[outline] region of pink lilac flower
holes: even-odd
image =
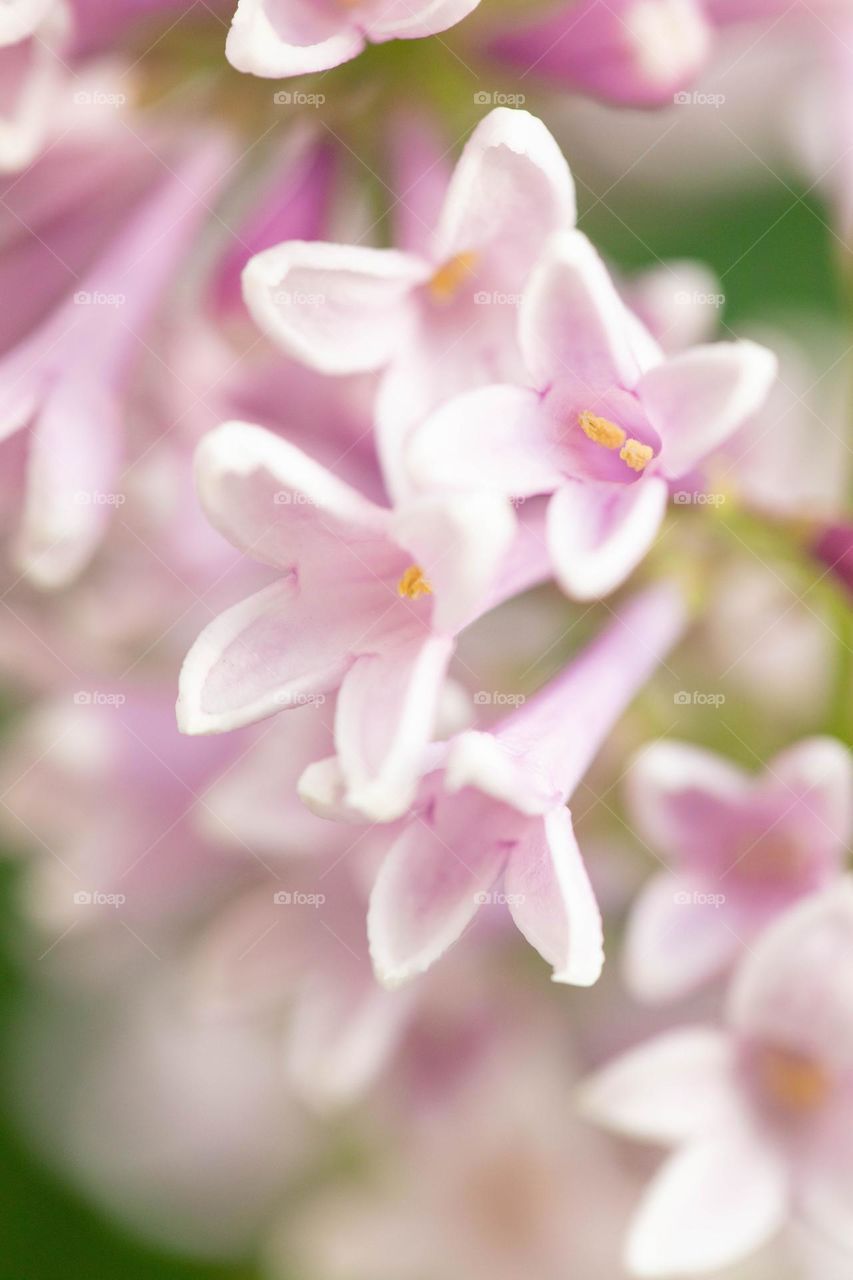
[[[416,39],[439,33],[457,24],[476,8],[480,0],[355,0],[348,4],[312,3],[307,0],[239,0],[226,43],[226,57],[237,70],[264,77],[277,78],[325,70],[355,58],[370,43],[382,43],[394,39]]]
[[[735,961],[771,919],[799,897],[815,891],[840,876],[853,830],[853,760],[844,745],[831,738],[806,739],[771,760],[755,778],[725,759],[686,743],[662,740],[640,753],[628,775],[628,814],[633,827],[666,867],[651,878],[635,903],[627,926],[625,965],[629,984],[643,999],[660,1000],[682,996]]]
[[[72,931],[73,944],[100,954],[120,954],[115,938],[138,949],[139,944],[126,932],[123,921],[150,940],[168,935],[185,916],[212,901],[239,871],[235,861],[205,839],[197,818],[206,786],[237,756],[241,743],[220,738],[193,744],[176,733],[169,685],[111,681],[102,674],[35,704],[5,749],[0,764],[4,800],[0,812],[7,841],[31,853],[23,886],[25,912],[49,935]],[[113,900],[118,894],[124,899],[119,913]],[[99,802],[108,793],[110,805]]]
[[[533,273],[519,315],[519,339],[527,367],[529,387],[501,384],[471,390],[443,404],[415,433],[409,451],[409,466],[416,485],[498,492],[519,497],[552,492],[548,513],[548,540],[557,579],[569,594],[582,599],[608,594],[626,578],[652,545],[665,513],[669,482],[685,474],[726,439],[761,405],[771,386],[776,366],[772,353],[750,341],[701,345],[667,358],[618,295],[604,265],[587,238],[577,231],[554,235]]]
[[[554,1280],[565,1276],[619,1278],[619,1226],[627,1220],[637,1190],[635,1174],[621,1165],[604,1136],[579,1120],[569,1103],[571,1081],[578,1073],[560,1026],[565,1013],[545,1003],[538,993],[504,975],[498,991],[486,972],[457,956],[433,998],[422,1010],[390,1087],[374,1093],[355,1121],[371,1161],[369,1177],[357,1181],[345,1176],[330,1181],[296,1211],[286,1205],[265,1250],[269,1280],[295,1275],[321,1276],[325,1280],[418,1280],[438,1274],[474,1280],[517,1280],[521,1275]]]
[[[157,957],[126,935],[136,948],[137,972],[124,975],[120,989],[106,995],[77,988],[44,988],[15,1021],[10,1059],[18,1122],[42,1160],[128,1230],[169,1249],[222,1264],[223,1259],[245,1259],[290,1185],[323,1150],[322,1139],[282,1081],[279,1040],[274,1027],[260,1024],[230,1025],[193,1017],[187,1008],[180,972],[162,951]],[[108,972],[115,964],[115,952],[106,955],[101,969]]]
[[[553,968],[555,981],[589,986],[597,980],[604,960],[600,916],[565,805],[598,748],[635,693],[661,663],[683,629],[686,615],[680,593],[668,585],[652,588],[625,606],[604,633],[542,690],[487,732],[469,731],[431,749],[409,822],[379,871],[371,897],[368,928],[375,971],[381,982],[393,987],[427,970],[460,936],[484,904],[494,899],[508,906],[517,927]],[[334,758],[311,767],[301,781],[301,795],[319,812],[347,816],[346,790],[341,787],[341,763]]]
[[[89,560],[117,504],[128,382],[135,363],[145,351],[145,330],[172,280],[176,262],[182,257],[203,216],[222,173],[225,153],[221,140],[206,138],[180,164],[180,174],[169,171],[127,220],[86,275],[78,281],[80,287],[2,358],[3,393],[0,397],[0,439],[26,429],[28,436],[27,490],[16,556],[21,569],[40,586],[55,587],[73,578]]]
[[[341,688],[336,711],[336,742],[348,780],[351,803],[381,821],[397,817],[408,807],[423,749],[429,739],[456,633],[493,605],[548,576],[539,531],[518,527],[507,504],[489,495],[475,501],[427,497],[395,509],[377,506],[290,444],[259,427],[233,421],[208,434],[198,448],[197,480],[200,497],[214,526],[247,555],[277,569],[282,577],[224,613],[203,632],[187,656],[181,675],[177,717],[184,733],[214,733],[229,730]]]
[[[675,1029],[607,1066],[585,1086],[584,1104],[591,1117],[622,1133],[676,1148],[655,1177],[636,1215],[627,1246],[628,1269],[637,1276],[679,1276],[705,1273],[739,1261],[769,1241],[790,1222],[800,1223],[847,1251],[853,1246],[853,1153],[849,1139],[853,1102],[853,883],[849,877],[792,907],[762,934],[744,958],[728,993],[723,1027],[699,1025]]]
[[[812,546],[813,554],[831,569],[848,591],[853,595],[853,523],[840,521],[825,525],[813,540]]]
[[[340,165],[340,156],[325,133],[321,135],[312,130],[297,128],[290,132],[274,152],[266,158],[260,181],[253,184],[243,215],[236,225],[233,242],[224,247],[221,259],[216,266],[210,286],[213,305],[222,318],[229,318],[233,312],[243,312],[241,274],[251,257],[287,239],[310,241],[327,234],[334,206],[332,198]]]
[[[435,226],[433,183],[412,182],[400,197],[408,216],[398,219],[407,249],[379,249],[361,245],[289,242],[255,256],[244,274],[245,301],[258,325],[292,355],[322,372],[334,374],[386,369],[377,409],[379,445],[390,487],[398,495],[406,485],[398,456],[399,439],[426,411],[457,390],[519,373],[516,334],[516,305],[545,238],[553,231],[572,226],[576,215],[573,181],[558,146],[542,122],[525,111],[497,108],[482,120],[470,137],[447,188]],[[412,224],[422,229],[417,252]]]
[[[364,925],[369,884],[396,831],[392,825],[363,830],[315,817],[297,798],[297,780],[307,765],[331,749],[333,708],[320,700],[257,731],[256,740],[206,788],[196,816],[212,850],[229,849],[244,878],[201,926],[188,949],[189,992],[195,1015],[233,1025],[255,1022],[280,1024],[283,1063],[290,1088],[313,1107],[325,1110],[343,1105],[365,1090],[388,1064],[409,1024],[414,1005],[411,993],[388,993],[376,984],[371,968]],[[248,849],[259,860],[253,874],[247,875]]]
[[[579,0],[548,6],[541,15],[504,25],[489,43],[490,53],[517,69],[546,78],[565,89],[586,94],[620,106],[647,107],[668,105],[692,84],[713,53],[718,28],[733,23],[762,21],[775,26],[781,18],[810,17],[819,28],[823,15],[841,7],[845,0],[819,0],[811,5],[792,0]]]

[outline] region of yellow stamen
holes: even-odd
[[[462,252],[449,259],[435,271],[427,286],[429,293],[434,302],[444,304],[451,302],[468,276],[474,272],[479,254],[472,252]]]
[[[829,1092],[831,1082],[827,1071],[819,1062],[787,1049],[769,1048],[763,1051],[760,1062],[760,1071],[762,1083],[775,1100],[792,1111],[811,1111],[824,1102]]]
[[[808,851],[794,836],[772,831],[756,839],[747,836],[743,849],[734,865],[733,870],[739,877],[752,880],[795,878],[802,874]]]
[[[397,588],[398,592],[401,597],[414,600],[423,595],[432,594],[432,587],[425,577],[419,565],[412,565],[404,573],[400,579]]]
[[[628,438],[624,444],[619,455],[629,468],[638,472],[643,471],[654,456],[654,450],[650,447],[633,438]]]
[[[589,412],[582,412],[578,419],[580,427],[589,439],[609,450],[616,450],[625,443],[626,433],[621,427],[606,418],[600,417]]]

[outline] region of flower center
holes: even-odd
[[[465,281],[474,272],[479,254],[472,252],[462,252],[449,259],[437,269],[427,284],[427,288],[433,301],[440,304],[446,304],[452,301]]]
[[[787,1049],[767,1048],[762,1051],[759,1063],[759,1075],[762,1086],[775,1102],[782,1104],[787,1110],[797,1112],[812,1111],[825,1101],[829,1093],[831,1082],[829,1074],[823,1065],[815,1060]]]
[[[398,594],[402,597],[414,600],[423,595],[432,594],[432,587],[425,577],[422,569],[417,565],[411,565],[403,574],[397,585]]]
[[[631,469],[639,472],[644,470],[653,457],[654,452],[652,448],[631,437],[619,426],[610,420],[587,411],[579,413],[578,422],[585,435],[594,443],[609,450],[620,450],[619,457]]]
[[[774,832],[761,836],[748,845],[735,865],[734,871],[743,879],[749,880],[783,882],[797,879],[803,874],[807,864],[807,856],[805,850],[794,838]]]

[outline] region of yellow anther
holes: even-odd
[[[398,592],[401,597],[414,600],[423,595],[432,594],[432,587],[425,577],[422,569],[417,565],[412,565],[404,573],[400,579],[397,588]]]
[[[589,439],[609,450],[614,450],[623,445],[626,439],[626,433],[621,427],[606,418],[600,417],[589,412],[582,412],[578,419],[580,427]]]
[[[441,304],[450,303],[467,278],[475,270],[478,254],[474,252],[462,252],[449,259],[437,269],[428,283],[427,287],[432,300]]]
[[[625,442],[619,455],[629,468],[638,472],[643,471],[654,456],[654,451],[651,446],[646,445],[633,438],[629,438]]]
[[[818,1062],[801,1054],[785,1049],[772,1048],[763,1050],[760,1061],[761,1082],[776,1102],[793,1111],[810,1111],[822,1104],[826,1099],[831,1087],[830,1077],[826,1069]]]

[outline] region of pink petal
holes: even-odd
[[[440,486],[465,490],[486,490],[519,497],[554,491],[563,478],[557,467],[559,452],[536,392],[505,385],[496,385],[478,389],[455,397],[433,413],[413,436],[408,457],[410,471],[415,483],[421,487]]]
[[[327,1109],[347,1103],[367,1088],[386,1065],[404,1033],[411,1007],[410,993],[387,991],[378,986],[369,969],[364,973],[353,964],[342,971],[334,969],[306,980],[288,1026],[286,1060],[287,1075],[301,1096],[316,1108]]]
[[[434,256],[441,263],[457,254],[472,251],[489,257],[489,275],[497,274],[504,287],[521,289],[541,250],[543,241],[553,232],[573,227],[576,215],[574,183],[560,148],[543,123],[527,111],[500,107],[491,111],[476,127],[465,146],[451,180],[437,232]]]
[[[182,732],[191,734],[225,732],[286,709],[312,702],[336,689],[353,660],[355,642],[369,629],[382,598],[358,593],[345,600],[340,595],[305,592],[295,575],[276,582],[224,612],[201,633],[184,661],[179,681],[178,722]]]
[[[428,969],[459,937],[475,915],[481,902],[503,871],[513,833],[508,827],[506,811],[483,798],[467,796],[441,797],[423,815],[415,816],[393,846],[380,871],[371,896],[368,918],[370,949],[376,975],[385,986],[395,987]]]
[[[639,689],[682,635],[687,620],[682,592],[671,583],[662,583],[638,593],[617,612],[608,626],[546,686],[503,719],[493,732],[508,752],[520,755],[532,769],[543,762],[550,785],[557,784],[564,800],[570,796],[613,727]]]
[[[494,592],[501,568],[512,546],[516,530],[516,522],[511,504],[499,495],[479,493],[415,499],[405,505],[393,519],[392,529],[395,542],[412,552],[412,558],[422,569],[431,587],[434,598],[432,626],[446,634],[453,635],[482,613]]]
[[[740,1035],[791,1050],[847,1072],[853,1067],[853,878],[846,876],[834,886],[799,902],[762,933],[738,970],[729,994],[728,1018]]]
[[[376,560],[378,570],[384,573],[390,514],[367,499],[294,446],[264,428],[241,422],[228,422],[205,435],[196,452],[195,474],[199,496],[210,521],[234,545],[255,559],[286,571],[334,557],[342,577],[349,579],[370,577],[370,568]]]
[[[382,42],[394,38],[419,38],[442,32],[462,21],[478,6],[480,0],[415,0],[375,0],[365,11],[364,27],[369,40],[376,42]]]
[[[307,0],[239,0],[226,43],[226,57],[237,70],[264,77],[275,78],[326,70],[354,58],[364,48],[365,39],[344,8],[336,15],[332,5],[326,7]]]
[[[782,812],[782,822],[788,831],[798,836],[812,868],[819,875],[833,874],[843,867],[845,853],[853,835],[853,758],[848,748],[835,738],[816,737],[803,740],[774,758],[768,767],[766,781],[760,791],[776,793]]]
[[[626,309],[600,256],[582,233],[575,231],[552,236],[533,272],[522,303],[519,326],[519,338],[528,371],[537,387],[543,389],[565,376],[582,384],[593,398],[612,388],[634,389],[644,368],[641,360],[647,360],[656,347],[648,335],[641,344],[637,339],[639,323]]]
[[[789,1211],[789,1190],[786,1167],[777,1153],[748,1135],[725,1134],[708,1138],[671,1157],[656,1176],[641,1203],[629,1237],[626,1260],[631,1273],[640,1277],[665,1277],[713,1271],[739,1261],[763,1245],[784,1225]]]
[[[372,821],[389,822],[403,815],[412,804],[425,749],[434,729],[440,691],[453,648],[450,638],[421,636],[382,655],[370,654],[358,658],[343,680],[336,710],[335,740],[346,789],[346,804]]]
[[[388,143],[391,176],[390,181],[395,198],[391,214],[395,230],[394,242],[404,251],[421,256],[427,256],[450,178],[450,160],[446,153],[446,142],[436,121],[425,111],[415,113],[398,108],[390,122]]]
[[[58,3],[30,5],[30,13],[19,23],[17,12],[5,32],[9,38],[15,29],[22,30],[22,35],[6,41],[0,25],[0,173],[21,170],[37,157],[48,136],[64,84],[70,73],[63,56],[68,34],[67,11]],[[0,23],[6,24],[6,18],[0,14]]]
[[[691,744],[670,739],[656,742],[640,751],[634,759],[626,776],[626,789],[631,821],[652,850],[695,877],[708,870],[718,874],[730,865],[733,843],[741,829],[743,808],[748,802],[752,789],[750,776],[724,758]]]
[[[583,1085],[581,1099],[583,1110],[591,1119],[618,1133],[667,1146],[691,1138],[712,1134],[738,1113],[738,1085],[736,1048],[732,1039],[714,1027],[695,1025],[665,1033],[608,1064]]]
[[[444,788],[451,794],[472,788],[524,814],[532,816],[544,815],[566,801],[558,778],[543,766],[542,762],[521,750],[508,749],[494,733],[471,730],[458,735],[449,744],[444,777]]]
[[[0,46],[13,44],[32,34],[49,14],[51,10],[57,7],[56,0],[6,0],[0,11]]]
[[[42,406],[31,438],[24,519],[16,555],[23,572],[40,587],[55,588],[74,578],[90,559],[109,521],[114,517],[125,497],[118,492],[123,426],[114,396],[92,379],[65,380]]]
[[[339,374],[377,369],[387,363],[411,330],[415,317],[412,291],[429,276],[429,266],[417,257],[397,251],[317,242],[291,241],[253,256],[243,272],[244,299],[257,325],[294,357],[324,373]]]
[[[214,1018],[238,1018],[281,1010],[298,989],[311,958],[311,922],[306,912],[286,912],[274,899],[279,883],[270,878],[269,882],[233,897],[202,931],[199,941],[194,944],[189,960],[190,977],[189,992],[195,1012]]]
[[[504,877],[504,884],[510,911],[517,926],[528,941],[554,969],[553,981],[583,986],[593,985],[600,976],[604,961],[603,934],[601,916],[574,834],[569,810],[561,806],[546,814],[541,824],[530,825],[529,832],[511,854]]]
[[[567,594],[576,599],[591,599],[607,595],[625,581],[651,548],[662,524],[668,500],[668,488],[662,479],[651,477],[632,486],[595,486],[569,480],[553,495],[548,510],[548,541],[557,580]]]
[[[638,394],[649,419],[661,437],[660,469],[673,479],[684,475],[721,444],[761,408],[769,393],[776,375],[777,361],[771,352],[753,342],[742,341],[699,346],[674,356],[645,373],[638,388]]]
[[[698,0],[580,0],[570,5],[563,0],[540,17],[512,26],[490,43],[491,50],[501,59],[524,70],[557,81],[561,89],[572,88],[620,105],[643,106],[671,104],[675,92],[691,82],[709,52],[711,31]]]
[[[742,930],[739,920],[732,921],[721,885],[691,881],[665,872],[656,875],[648,882],[635,902],[630,915],[624,945],[623,964],[627,986],[641,999],[653,1003],[679,999],[728,967],[749,939],[740,937]]]
[[[247,847],[265,857],[318,857],[328,852],[334,840],[327,823],[319,819],[302,804],[296,794],[297,783],[308,761],[320,757],[330,749],[332,709],[322,706],[301,708],[292,716],[280,717],[204,791],[200,804],[199,821],[209,839],[238,851]]]

